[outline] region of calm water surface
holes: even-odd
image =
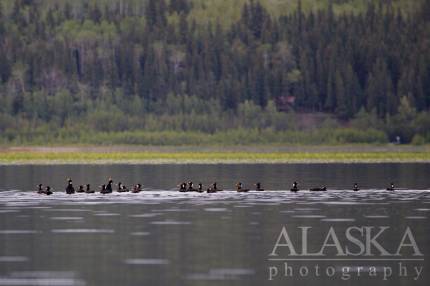
[[[430,249],[430,175],[430,164],[295,164],[289,165],[144,165],[72,166],[0,166],[0,285],[297,285],[329,285],[345,283],[351,285],[429,285]],[[384,248],[395,252],[407,227],[411,229],[422,256],[419,261],[335,261],[335,247],[327,247],[328,261],[287,261],[294,275],[285,277],[285,261],[274,261],[270,255],[283,226],[287,228],[292,241],[301,250],[300,227],[309,227],[308,247],[312,251],[318,251],[332,227],[342,245],[346,245],[345,230],[351,226],[390,227],[378,240]],[[96,187],[111,177],[128,185],[142,182],[146,190],[139,194],[88,194],[68,196],[63,193],[66,177],[73,177],[75,185],[90,183]],[[214,194],[178,193],[175,186],[180,182],[190,180],[207,184],[216,180],[222,188],[231,189],[238,180],[250,187],[259,180],[269,192],[239,194],[229,191]],[[325,184],[331,191],[324,193],[300,192],[296,194],[287,191],[293,181],[298,181],[303,189]],[[48,197],[34,194],[35,185],[40,182],[51,185],[58,193]],[[391,181],[403,190],[393,192],[383,191]],[[412,258],[412,247],[405,247],[400,258]],[[363,190],[359,192],[348,191],[354,182],[358,182]],[[414,281],[414,267],[423,267],[421,275]],[[370,276],[365,267],[375,267],[377,276]],[[299,267],[307,267],[308,275],[300,277]],[[279,273],[269,282],[269,271],[275,269]],[[406,267],[407,275],[399,276],[399,266]],[[349,280],[342,271],[344,267],[350,267]],[[383,281],[384,272],[392,270],[392,276]],[[288,257],[284,248],[278,252],[282,258]],[[359,277],[354,269],[360,266],[364,268]],[[326,271],[334,269],[333,277],[328,277]],[[315,272],[316,264],[321,269],[318,277]]]

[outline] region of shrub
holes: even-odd
[[[417,134],[413,137],[411,144],[412,143],[414,145],[423,145],[429,142],[424,136]]]

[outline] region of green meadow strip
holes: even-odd
[[[277,152],[269,153],[247,152],[105,152],[107,153],[96,152],[0,152],[0,164],[68,164],[73,163],[86,164],[109,163],[215,163],[302,163],[360,162],[430,162],[430,152],[365,152],[361,153],[355,152]]]

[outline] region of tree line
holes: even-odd
[[[410,141],[417,131],[425,137],[429,133],[428,112],[430,105],[430,2],[423,0],[421,8],[407,13],[384,2],[369,1],[365,10],[358,13],[334,13],[332,0],[326,9],[304,12],[299,0],[295,11],[275,17],[257,0],[251,0],[242,6],[239,20],[226,27],[222,24],[223,18],[203,25],[190,16],[193,10],[193,0],[158,0],[136,1],[130,0],[53,2],[17,0],[7,7],[0,5],[0,132],[16,126],[25,126],[30,130],[43,125],[61,129],[79,124],[87,126],[97,122],[125,122],[120,126],[107,126],[104,131],[147,128],[150,120],[175,121],[176,115],[207,119],[207,127],[199,127],[198,131],[213,132],[228,127],[228,122],[240,116],[241,108],[251,105],[261,112],[266,109],[275,114],[282,110],[297,113],[326,113],[347,124],[365,113],[376,118],[390,138],[403,131],[393,126],[394,121],[398,126],[415,125],[412,134],[405,134],[406,141]],[[160,124],[160,129],[172,129],[172,124]],[[222,117],[223,124],[209,123]],[[415,127],[418,115],[423,124]],[[192,102],[184,108],[183,100]]]

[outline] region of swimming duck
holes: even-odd
[[[395,191],[395,188],[394,183],[389,184],[391,185],[385,190],[390,191]]]
[[[108,190],[106,189],[106,185],[102,185],[101,188],[103,189],[100,190],[100,194],[109,194]]]
[[[199,183],[198,186],[197,192],[202,193],[203,191],[203,187],[202,183]]]
[[[121,192],[129,192],[128,188],[120,182],[118,184],[118,190],[116,191]]]
[[[141,186],[141,184],[139,183],[136,185],[135,185],[132,191],[132,193],[140,193],[142,191]]]
[[[112,178],[109,178],[108,184],[106,186],[106,192],[108,193],[112,193],[113,191],[112,186],[113,182]]]
[[[50,186],[46,186],[46,188],[44,194],[48,195],[52,195],[53,193],[51,190]]]
[[[360,190],[357,183],[355,183],[353,187],[353,191],[359,191]]]
[[[84,192],[89,193],[95,193],[94,189],[93,191],[92,189],[91,191],[90,184],[87,184],[86,187],[86,191]]]
[[[249,190],[250,189],[245,189],[244,190],[243,185],[240,181],[238,184],[237,182],[236,188],[237,192],[248,192]]]
[[[187,187],[186,189],[187,184],[185,182],[181,184],[180,184],[179,188],[180,186],[179,192],[187,192]]]
[[[189,182],[188,185],[187,193],[188,192],[197,192],[198,190],[193,188],[193,185],[194,187],[193,182]]]
[[[310,191],[315,192],[323,191],[327,191],[327,188],[325,187],[314,187],[316,188],[311,188]]]
[[[66,181],[68,181],[68,185],[66,187],[66,194],[74,194],[75,192],[75,190],[72,183],[72,181],[70,178]]]
[[[108,193],[106,189],[106,185],[104,183],[101,187],[100,193],[103,194],[107,194]]]
[[[44,185],[40,184],[36,186],[38,187],[37,194],[44,194],[44,189],[43,191],[42,186]]]
[[[259,182],[255,184],[256,188],[256,191],[264,191],[263,187],[262,189],[261,187],[261,183]]]
[[[215,193],[219,191],[221,191],[223,190],[219,190],[217,187],[217,183],[215,181],[212,185],[212,187],[210,187],[207,189],[207,193]]]
[[[297,182],[294,182],[291,189],[289,190],[292,192],[298,192],[299,191],[298,184]]]
[[[83,185],[80,185],[78,190],[77,193],[84,193],[85,191]]]

